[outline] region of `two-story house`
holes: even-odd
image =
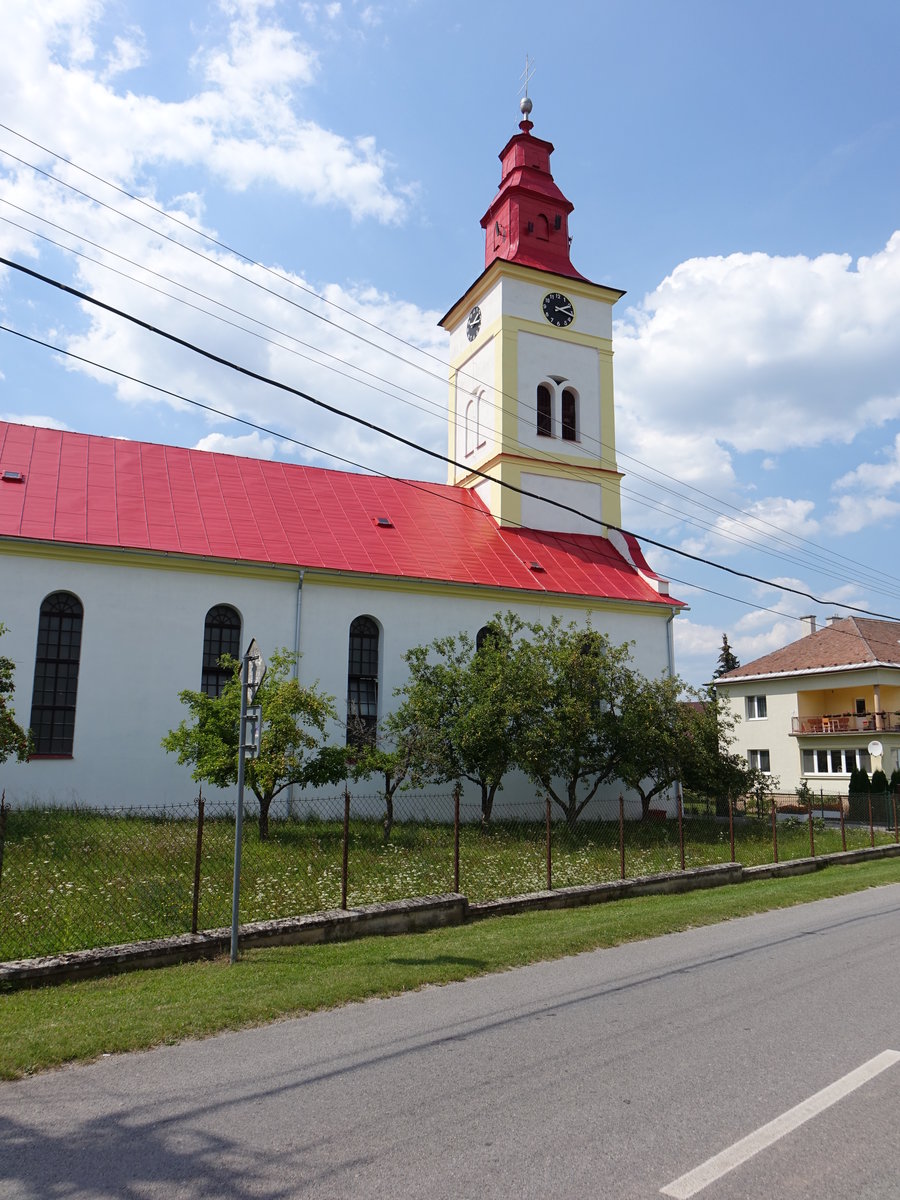
[[[807,635],[778,650],[732,670],[716,680],[716,687],[737,719],[734,748],[745,755],[750,765],[777,776],[779,791],[792,791],[805,780],[815,791],[844,794],[854,765],[869,772],[880,768],[889,776],[900,764],[900,622],[858,618],[831,618],[825,627],[816,631],[815,617],[807,617]]]

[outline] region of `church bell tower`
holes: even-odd
[[[532,135],[532,101],[526,96],[520,106],[523,118],[516,133],[500,153],[501,177],[498,191],[480,222],[485,232],[485,270],[439,322],[450,333],[449,455],[458,465],[450,466],[449,483],[475,489],[501,525],[597,535],[621,523],[620,476],[616,462],[612,351],[612,308],[624,292],[588,281],[571,265],[568,223],[573,206],[555,183],[549,167],[553,145]],[[503,482],[569,506],[594,520],[499,485]]]

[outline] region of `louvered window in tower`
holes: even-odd
[[[561,404],[561,435],[564,440],[577,441],[577,398],[575,393],[571,388],[567,388],[562,391]]]
[[[539,436],[552,436],[552,397],[549,388],[542,384],[537,387],[537,418],[536,431]]]

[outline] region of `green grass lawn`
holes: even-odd
[[[560,912],[535,912],[426,933],[335,944],[277,948],[245,952],[235,966],[218,960],[0,995],[0,1078],[14,1078],[60,1064],[207,1035],[360,1000],[447,982],[594,949],[900,881],[900,858],[824,870],[792,879],[760,881],[672,896],[650,896]]]
[[[13,810],[9,811],[0,885],[0,961],[181,933],[190,929],[196,836],[195,821],[65,810]],[[247,822],[242,852],[241,921],[250,921],[298,915],[339,907],[341,898],[342,822],[317,819],[272,821],[270,841],[261,843],[253,820]],[[350,831],[348,904],[352,906],[447,892],[453,890],[453,828],[445,822],[399,820],[385,843],[379,821],[352,820]],[[487,832],[471,821],[461,828],[460,889],[473,902],[540,890],[546,883],[545,824],[512,820],[503,811]],[[602,882],[620,877],[618,822],[583,821],[572,830],[557,822],[552,829],[552,880],[556,887]],[[233,819],[206,819],[203,835],[198,928],[213,928],[230,925],[233,852]],[[680,862],[677,822],[626,822],[626,875],[633,876],[678,869]],[[685,821],[687,867],[730,860],[729,827],[710,818]],[[736,858],[746,866],[773,861],[771,830],[767,821],[748,821],[736,825]],[[780,860],[809,855],[807,821],[778,823]],[[840,850],[840,832],[816,822],[816,853]],[[869,844],[869,828],[847,830],[848,848]],[[893,831],[877,831],[876,842],[893,841]]]

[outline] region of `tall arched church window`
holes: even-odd
[[[484,434],[484,415],[483,411],[484,399],[484,392],[480,391],[477,396],[476,401],[475,443],[477,449],[481,448],[487,443]]]
[[[348,679],[347,745],[357,745],[373,738],[377,723],[379,639],[379,627],[371,617],[361,616],[351,621],[349,637]]]
[[[537,387],[537,418],[536,431],[539,436],[552,436],[552,397],[549,388],[542,384]]]
[[[45,597],[40,610],[30,724],[34,741],[34,754],[71,756],[73,752],[76,705],[83,619],[83,606],[76,596],[67,592],[57,592]]]
[[[233,674],[229,668],[222,666],[220,661],[223,655],[229,655],[233,658],[240,658],[241,618],[235,609],[227,605],[217,605],[209,610],[205,618],[201,689],[208,697],[217,698]]]
[[[571,388],[565,388],[562,393],[561,402],[561,435],[564,440],[576,441],[578,436],[577,427],[577,395]]]

